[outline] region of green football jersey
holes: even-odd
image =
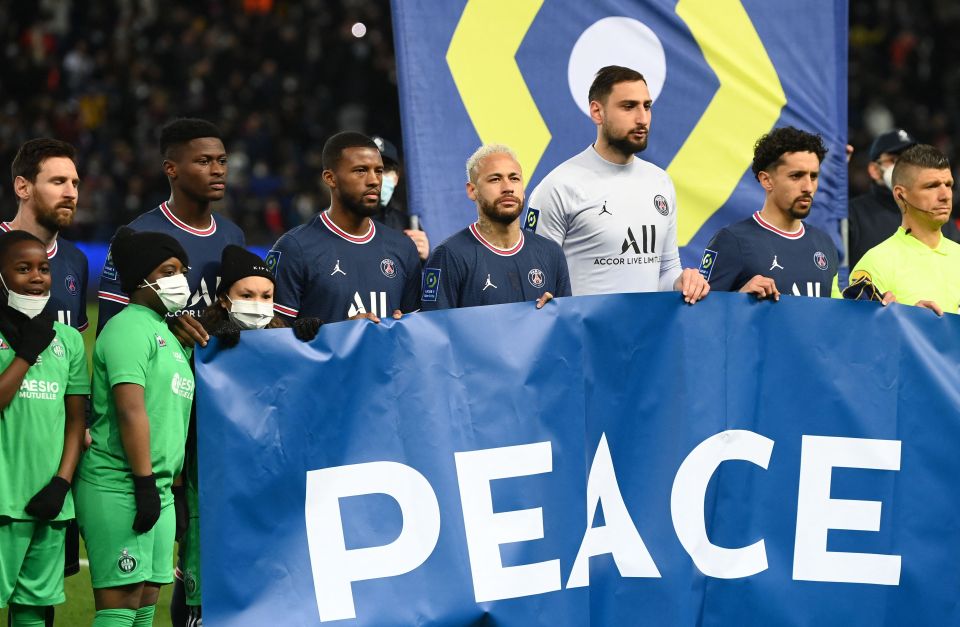
[[[91,427],[92,444],[81,462],[79,476],[86,481],[106,489],[133,493],[132,472],[121,440],[112,388],[122,382],[143,386],[146,412],[149,420],[152,467],[164,506],[172,502],[171,483],[182,469],[191,405],[194,394],[194,378],[189,362],[189,351],[183,348],[169,329],[164,318],[149,308],[131,303],[106,324],[96,342],[93,361],[93,420]]]
[[[0,421],[0,517],[27,520],[33,519],[23,511],[29,500],[55,476],[59,468],[64,442],[66,416],[64,395],[89,395],[90,388],[83,341],[78,330],[54,321],[55,338],[28,370],[17,393],[9,405],[2,410]],[[0,342],[0,372],[4,371],[16,356],[4,337]],[[57,520],[67,520],[75,517],[72,498],[69,492]]]

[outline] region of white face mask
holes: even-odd
[[[894,165],[890,165],[882,169],[882,178],[884,183],[888,189],[893,190],[892,176],[893,176]]]
[[[238,300],[234,301],[227,296],[227,300],[231,303],[231,308],[228,312],[228,317],[242,329],[261,329],[267,326],[274,316],[273,303],[269,302],[245,300]]]
[[[145,282],[144,285],[149,287],[155,291],[168,312],[175,312],[181,310],[186,306],[190,296],[190,290],[187,279],[186,274],[178,274],[173,276],[161,277],[154,283]]]
[[[49,290],[45,295],[37,296],[15,293],[7,287],[2,275],[0,275],[0,281],[7,293],[7,302],[8,306],[22,313],[30,318],[36,317],[45,307],[50,297]]]
[[[392,173],[388,174],[385,173],[382,178],[380,197],[380,206],[386,206],[390,202],[398,182],[398,176]]]

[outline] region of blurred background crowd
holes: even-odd
[[[5,45],[0,62],[0,161],[9,164],[22,141],[35,136],[55,136],[77,145],[83,185],[77,223],[68,238],[107,241],[117,227],[166,198],[169,189],[161,171],[154,133],[164,121],[177,116],[200,116],[216,122],[224,132],[230,160],[230,182],[223,210],[245,230],[250,244],[268,244],[326,204],[325,191],[318,181],[322,142],[335,131],[350,127],[400,143],[399,104],[388,0],[104,0],[96,2],[39,0],[7,3],[0,12],[0,34]],[[868,146],[877,134],[904,127],[920,141],[936,144],[957,163],[957,133],[960,128],[960,53],[960,2],[953,0],[850,0],[849,140],[856,150],[850,169],[850,197],[863,193],[871,184],[866,172]],[[0,176],[0,218],[9,219],[17,210],[9,176]]]

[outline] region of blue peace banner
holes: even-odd
[[[839,244],[838,221],[847,215],[847,172],[845,158],[847,119],[847,0],[819,0],[794,4],[757,0],[463,0],[393,0],[392,5],[410,204],[437,243],[474,220],[477,212],[464,193],[466,159],[482,143],[507,143],[517,151],[530,192],[549,171],[593,142],[597,131],[587,115],[587,90],[595,72],[606,64],[633,66],[645,75],[655,101],[649,146],[641,156],[666,169],[675,182],[678,196],[678,236],[684,263],[695,268],[710,237],[722,227],[746,217],[763,205],[763,194],[750,169],[754,142],[773,127],[790,125],[821,134],[829,148],[810,222],[832,234]]]
[[[299,343],[288,329],[244,333],[238,348],[199,350],[197,367],[204,613],[211,625],[387,625],[778,625],[859,626],[959,624],[960,544],[960,461],[955,446],[960,439],[960,318],[897,305],[783,297],[780,303],[758,302],[742,294],[714,294],[690,308],[675,293],[559,298],[538,311],[529,303],[415,314],[380,323],[346,322],[324,326],[313,342]]]

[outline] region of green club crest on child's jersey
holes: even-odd
[[[134,557],[129,554],[127,549],[123,549],[122,553],[117,563],[117,566],[120,571],[126,574],[132,573],[137,568],[138,562],[135,557]]]

